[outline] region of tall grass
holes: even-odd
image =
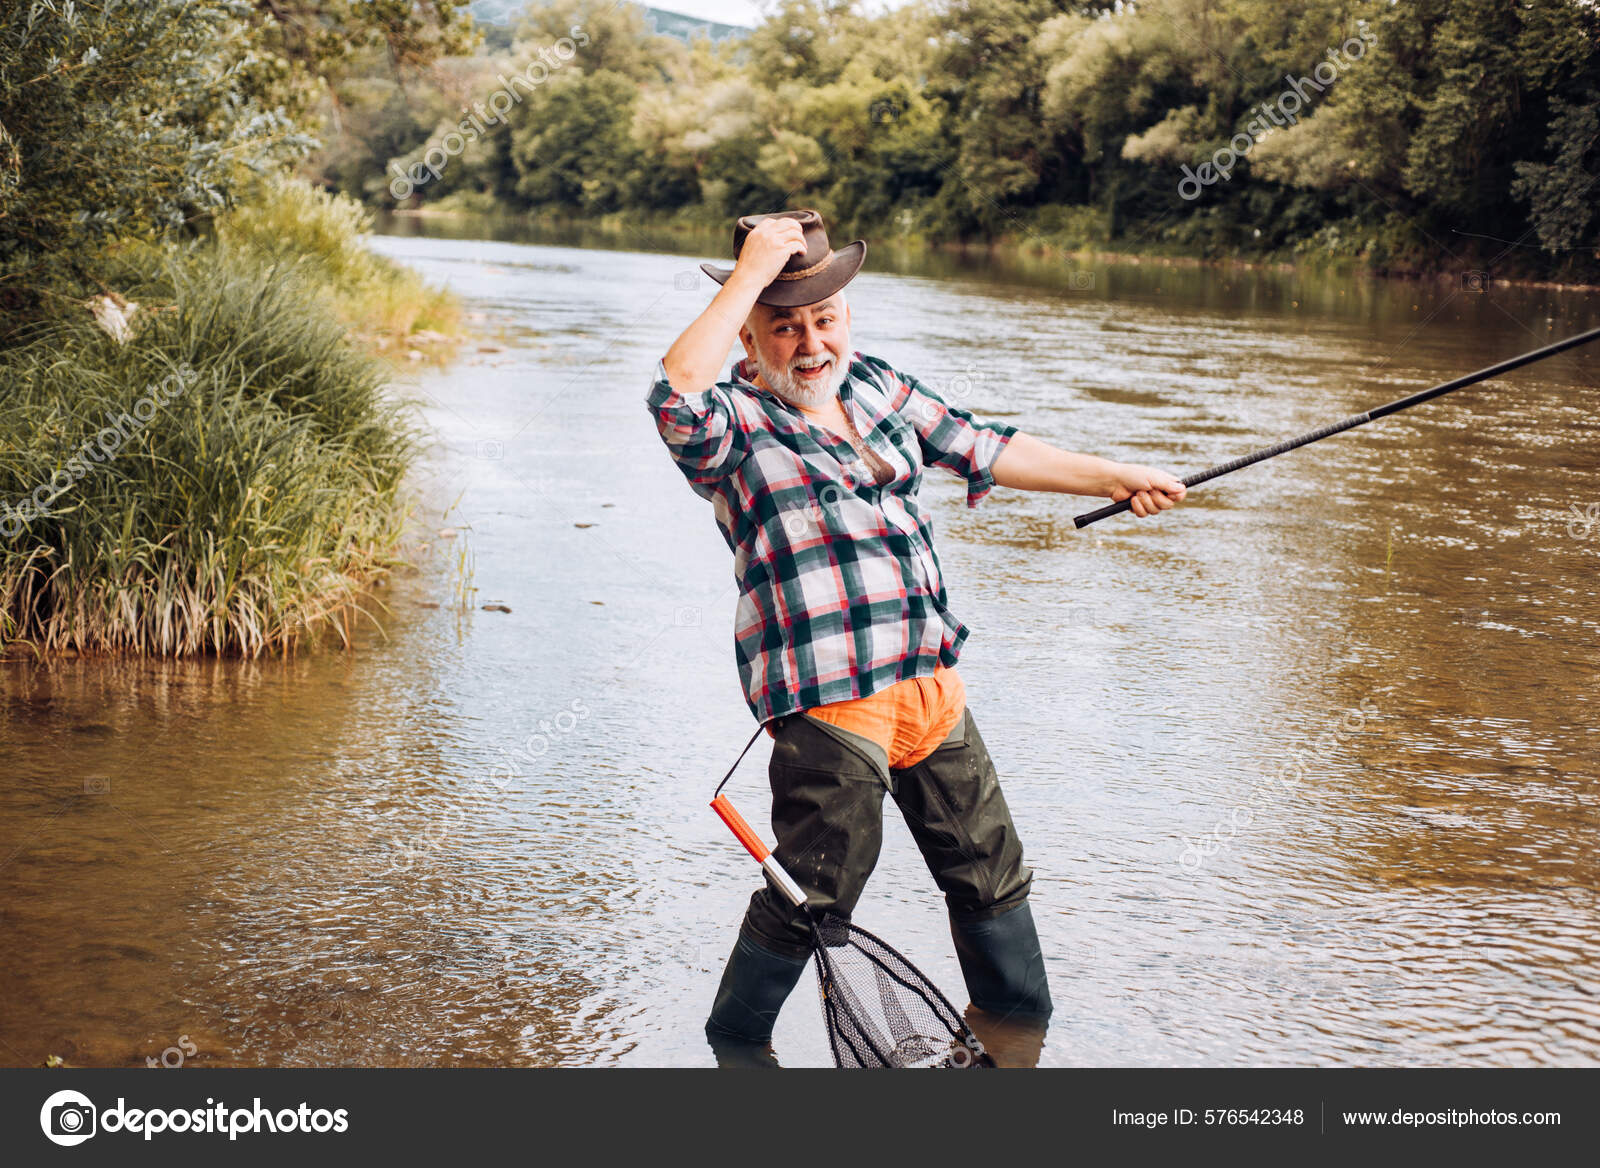
[[[0,503],[14,507],[41,486],[67,484],[75,467],[86,472],[47,504],[48,512],[19,525],[15,510],[0,529],[0,651],[27,644],[38,652],[245,653],[286,650],[331,628],[346,640],[366,585],[391,567],[405,517],[402,482],[417,448],[412,422],[384,393],[385,368],[350,346],[347,327],[327,310],[332,272],[287,255],[276,257],[232,240],[173,251],[131,291],[165,304],[123,345],[82,317],[66,317],[22,347],[0,353]],[[101,460],[108,426],[163,384],[185,386]]]
[[[412,333],[427,330],[455,338],[461,327],[459,303],[445,290],[426,284],[417,272],[373,252],[362,242],[373,226],[372,213],[347,195],[328,193],[300,179],[275,176],[266,178],[248,201],[217,221],[217,238],[231,250],[304,270],[314,285],[324,290],[330,310],[378,347],[403,344]]]

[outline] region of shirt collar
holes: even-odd
[[[730,379],[736,383],[740,383],[752,386],[759,392],[765,392],[754,382],[754,365],[749,358],[738,358],[732,365]],[[745,370],[747,361],[750,363],[750,374],[746,374]]]

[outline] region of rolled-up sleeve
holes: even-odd
[[[992,466],[1019,428],[1002,423],[980,422],[969,412],[948,403],[936,392],[915,378],[897,371],[869,357],[891,381],[891,402],[917,433],[923,465],[945,468],[967,480],[967,507],[976,507],[995,485]]]
[[[663,362],[659,360],[646,402],[658,430],[678,466],[697,493],[709,498],[714,486],[737,468],[747,451],[741,425],[726,391],[716,386],[694,394],[681,394],[670,385]]]

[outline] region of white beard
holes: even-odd
[[[836,396],[848,373],[848,363],[830,351],[826,354],[832,365],[824,383],[813,385],[802,383],[790,368],[780,369],[769,367],[759,354],[754,359],[760,375],[772,392],[791,405],[807,409],[819,407]]]

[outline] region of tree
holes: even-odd
[[[476,41],[466,0],[253,0],[253,27],[267,67],[258,67],[246,75],[248,85],[270,104],[282,106],[290,115],[306,121],[323,92],[332,92],[372,50],[379,50],[393,79],[404,89],[408,78],[443,57],[470,52]]]
[[[56,282],[95,284],[96,250],[111,238],[157,238],[221,206],[256,172],[288,165],[315,145],[281,110],[267,107],[238,88],[238,72],[261,66],[261,53],[252,38],[249,7],[238,0],[150,0],[141,4],[74,5],[70,0],[37,0],[0,9],[0,293],[14,310],[33,304]]]
[[[1600,161],[1600,96],[1591,90],[1586,103],[1572,105],[1555,98],[1555,114],[1550,124],[1548,147],[1554,161],[1546,163],[1524,161],[1514,164],[1517,175],[1511,194],[1530,203],[1531,218],[1541,245],[1551,252],[1577,249],[1586,243],[1600,251],[1600,232],[1590,233],[1600,180],[1600,170],[1591,172],[1590,165]]]
[[[630,135],[635,90],[626,77],[605,70],[588,75],[573,73],[559,75],[529,96],[520,120],[512,128],[511,158],[518,174],[516,194],[530,206],[553,208],[579,214],[601,214],[621,208],[640,161]]]

